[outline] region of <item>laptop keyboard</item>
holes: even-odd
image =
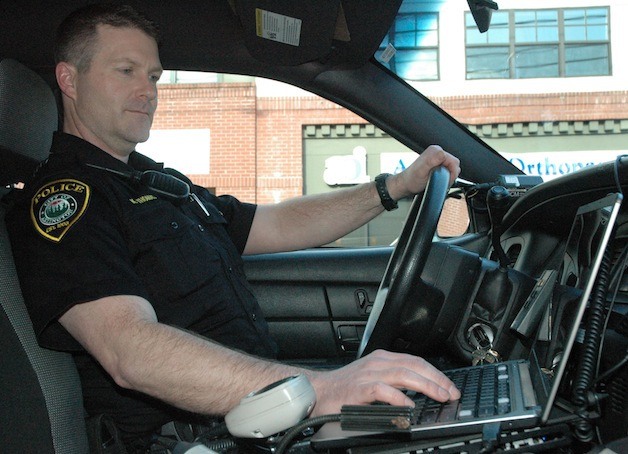
[[[505,414],[510,411],[510,390],[508,368],[505,364],[497,364],[449,371],[445,373],[454,383],[461,392],[460,400],[441,403],[420,394],[410,396],[415,402],[412,424],[421,424],[452,421]]]
[[[503,415],[511,411],[509,371],[507,364],[497,363],[448,371],[444,372],[454,383],[461,392],[460,400],[442,403],[426,397],[422,394],[411,391],[405,392],[415,403],[415,407],[392,406],[384,404],[362,405],[344,405],[341,411],[341,427],[346,430],[401,431],[411,431],[413,427],[434,423],[451,423],[468,421],[474,419]]]

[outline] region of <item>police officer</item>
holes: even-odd
[[[306,373],[318,396],[313,415],[339,412],[341,405],[381,401],[399,406],[412,403],[398,388],[414,389],[443,402],[460,394],[448,379],[420,357],[378,351],[335,371],[306,370],[272,361],[276,349],[243,272],[241,255],[294,250],[329,243],[371,220],[385,209],[373,182],[329,194],[303,197],[272,205],[250,205],[228,196],[217,197],[192,184],[190,195],[144,184],[141,172],[155,171],[184,176],[165,169],[134,151],[136,144],[147,140],[157,104],[157,81],[162,73],[155,26],[129,7],[93,5],[71,14],[58,29],[56,77],[61,92],[64,118],[63,131],[55,134],[50,157],[29,183],[7,219],[20,279],[39,342],[45,347],[74,352],[82,381],[86,408],[90,414],[111,414],[129,443],[172,419],[203,415],[224,415],[248,393],[294,373]],[[407,170],[386,180],[385,188],[394,201],[422,191],[431,169],[442,164],[450,170],[452,181],[459,173],[459,160],[437,146],[430,146]]]

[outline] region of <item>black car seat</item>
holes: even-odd
[[[5,207],[0,203],[0,452],[13,453],[85,453],[89,452],[84,416],[80,383],[73,360],[69,354],[42,349],[38,345],[24,304],[15,269],[4,219]],[[25,180],[32,172],[37,164],[47,157],[53,133],[58,127],[58,114],[55,98],[49,85],[37,74],[14,60],[4,59],[0,61],[0,197],[8,191],[8,187]]]

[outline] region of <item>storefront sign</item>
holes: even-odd
[[[595,150],[590,151],[535,152],[525,153],[502,153],[505,159],[509,160],[514,166],[528,175],[541,176],[545,181],[577,171],[586,167],[614,160],[617,156],[628,152],[616,150]],[[359,146],[354,149],[351,155],[333,156],[325,160],[324,182],[331,186],[338,185],[357,184],[373,180],[366,172],[366,148]],[[380,172],[395,174],[405,170],[419,156],[413,152],[383,152],[379,154],[380,164]]]
[[[529,175],[541,176],[545,181],[580,170],[586,167],[601,163],[615,160],[616,156],[626,153],[624,151],[612,150],[596,150],[594,151],[575,151],[553,152],[511,153],[503,153],[503,156],[511,162],[516,167]]]

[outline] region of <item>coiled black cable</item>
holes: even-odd
[[[580,414],[584,415],[591,403],[589,390],[595,376],[600,343],[605,322],[606,300],[610,279],[611,259],[612,259],[610,246],[605,250],[590,300],[588,321],[581,354],[573,384],[572,399]],[[576,439],[585,442],[593,440],[593,427],[590,420],[584,417],[575,422],[574,426]]]
[[[237,447],[237,443],[232,439],[224,439],[220,440],[209,441],[204,443],[210,450],[215,451],[219,453],[223,452],[227,452],[232,449]]]
[[[276,454],[283,454],[288,448],[293,441],[293,439],[297,436],[304,430],[311,427],[315,427],[330,422],[340,421],[342,415],[338,414],[329,414],[307,419],[304,420],[294,426],[290,429],[282,436],[281,440],[277,445],[274,452]]]
[[[612,245],[609,244],[605,250],[590,301],[588,324],[583,344],[583,348],[573,384],[572,395],[572,401],[576,405],[578,412],[582,417],[574,425],[574,435],[578,440],[586,442],[592,440],[594,433],[592,422],[586,416],[587,408],[596,403],[596,396],[592,388],[599,363],[600,348],[602,344],[602,340],[606,325],[606,297],[610,285],[612,261]],[[615,184],[618,192],[623,195],[619,169],[623,159],[628,155],[618,155],[614,161],[613,175]]]

